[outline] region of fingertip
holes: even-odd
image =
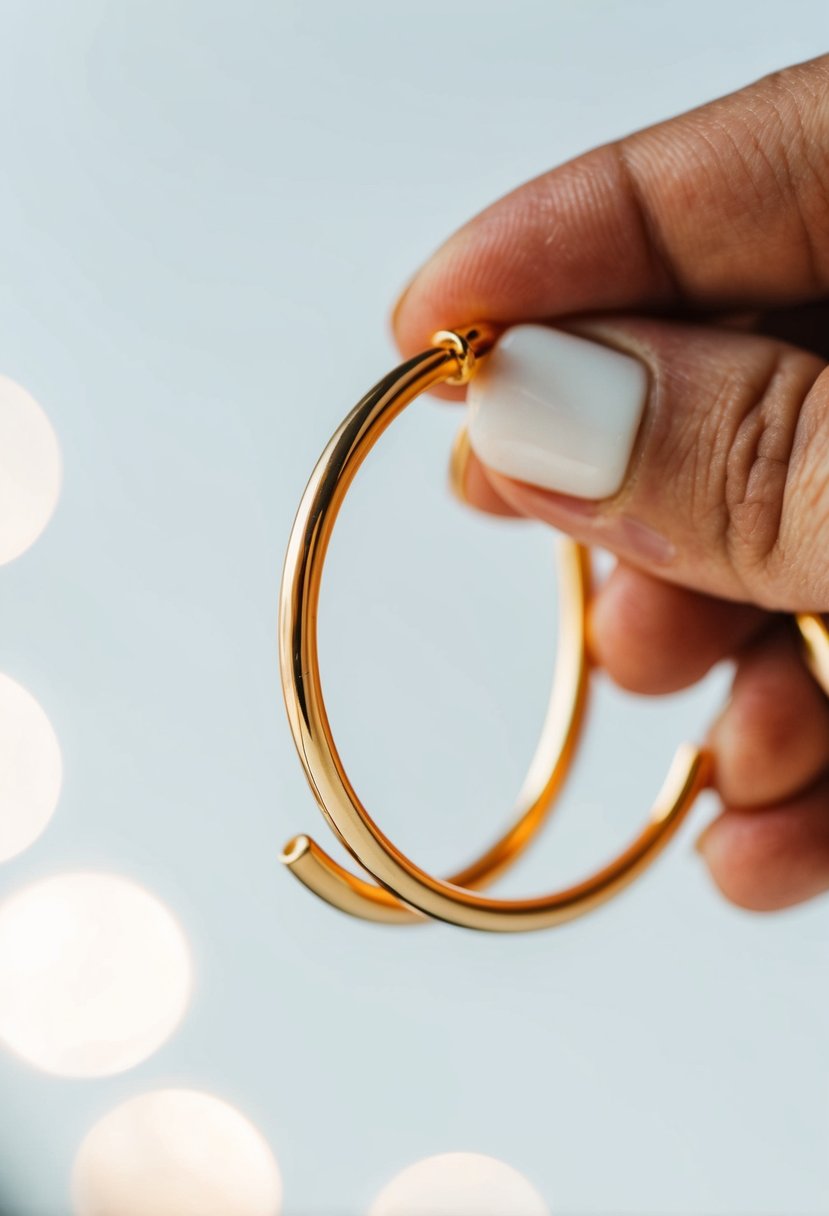
[[[757,825],[754,819],[762,813],[734,808],[725,811],[705,829],[694,846],[706,865],[710,877],[721,895],[730,903],[747,911],[768,912],[780,910],[810,897],[811,890],[804,890],[798,875],[772,863],[768,845],[768,824]]]
[[[679,691],[704,677],[713,665],[727,657],[765,624],[765,614],[749,606],[721,601],[666,582],[620,562],[596,595],[591,608],[588,628],[592,655],[620,687],[640,694],[660,695]]]
[[[450,329],[470,323],[479,318],[471,316],[464,292],[458,297],[457,288],[452,286],[459,276],[452,269],[454,262],[454,248],[461,234],[457,232],[435,250],[404,286],[393,307],[391,315],[391,329],[396,342],[403,356],[407,358],[428,346],[432,334],[439,329]]]
[[[629,567],[619,563],[597,592],[590,607],[588,619],[588,638],[592,656],[618,686],[632,692],[649,695],[670,693],[683,686],[686,679],[685,654],[676,652],[672,618],[661,587]]]
[[[392,307],[389,320],[390,328],[395,341],[400,345],[399,335],[400,329],[400,319],[405,307],[406,301],[410,288],[418,275],[413,275],[406,283],[399,293]]]
[[[418,307],[416,298],[420,280],[427,272],[429,263],[404,286],[393,307],[389,319],[391,335],[403,358],[408,359],[429,348],[434,334],[439,330],[460,328],[474,318],[449,321],[439,309]],[[428,392],[429,396],[452,402],[463,402],[466,398],[466,386],[461,387],[445,383],[432,386]],[[415,306],[410,302],[415,296]]]
[[[780,911],[808,900],[829,891],[829,797],[825,784],[797,800],[767,808],[751,809],[729,807],[705,829],[695,846],[720,893],[735,906],[754,912]]]
[[[745,650],[739,659],[729,702],[709,732],[709,744],[716,758],[716,786],[727,805],[742,807],[775,804],[813,785],[825,768],[829,754],[829,704],[806,668],[789,629],[779,627]]]

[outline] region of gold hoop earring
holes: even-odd
[[[481,890],[502,874],[520,857],[542,828],[569,773],[583,723],[587,700],[588,670],[586,639],[586,611],[590,577],[588,552],[583,547],[561,537],[557,549],[557,578],[559,605],[559,627],[554,679],[544,724],[526,776],[513,809],[511,826],[484,854],[447,880],[452,886]],[[309,890],[339,910],[362,919],[389,924],[421,923],[425,917],[387,890],[350,873],[306,835],[300,835],[288,842],[280,859]],[[462,460],[467,435],[461,431],[454,458],[456,467]]]
[[[429,917],[469,928],[496,931],[536,930],[570,920],[610,898],[642,871],[670,840],[707,779],[707,756],[688,744],[679,749],[644,830],[622,854],[590,878],[565,890],[532,899],[493,900],[477,892],[516,858],[536,833],[562,784],[573,755],[584,708],[587,661],[584,627],[586,556],[577,546],[569,546],[570,576],[560,583],[560,595],[569,615],[570,633],[562,635],[555,688],[545,728],[518,804],[517,822],[479,860],[449,880],[439,880],[419,869],[394,846],[373,821],[351,785],[334,743],[321,691],[316,626],[323,563],[337,514],[360,464],[389,424],[421,393],[440,383],[466,383],[493,345],[496,331],[482,325],[434,335],[434,345],[385,376],[356,406],[335,433],[320,458],[299,507],[288,548],[280,596],[280,658],[284,694],[292,732],[309,784],[328,822],[355,859],[379,886],[349,873],[306,836],[294,838],[282,858],[298,879],[328,902],[356,916],[393,924]]]
[[[339,427],[320,458],[299,507],[288,548],[280,595],[280,662],[285,700],[294,740],[310,786],[332,829],[377,885],[349,873],[305,835],[291,840],[282,859],[300,881],[332,905],[361,918],[388,923],[404,923],[430,917],[464,927],[492,931],[535,930],[567,921],[610,899],[650,864],[674,834],[708,779],[709,759],[701,749],[686,744],[679,748],[644,829],[623,853],[591,877],[565,890],[532,899],[498,901],[477,892],[504,871],[531,842],[550,810],[572,761],[585,708],[587,665],[584,618],[587,577],[586,553],[570,542],[560,561],[559,593],[564,613],[555,684],[545,727],[516,807],[516,819],[506,833],[480,858],[447,881],[434,878],[418,868],[385,837],[364,808],[349,781],[333,740],[321,691],[316,632],[316,620],[323,563],[334,523],[348,488],[366,455],[387,427],[417,395],[440,383],[465,384],[495,342],[495,329],[480,325],[434,335],[432,347],[399,366],[369,391]],[[829,631],[818,613],[795,615],[808,665],[820,687],[829,695]]]

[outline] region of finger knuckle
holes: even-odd
[[[753,596],[770,586],[769,574],[785,560],[781,540],[785,496],[790,480],[797,433],[805,401],[819,371],[818,362],[812,356],[777,343],[741,385],[732,415],[722,434],[723,457],[720,463],[723,478],[721,524],[723,541],[735,571]]]

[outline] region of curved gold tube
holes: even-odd
[[[795,622],[801,636],[806,663],[813,676],[825,694],[829,695],[829,632],[822,616],[816,613],[800,613],[795,616]]]
[[[512,825],[482,856],[446,881],[463,888],[480,889],[497,878],[525,851],[545,822],[570,769],[583,722],[587,696],[588,668],[585,628],[590,575],[588,553],[583,547],[561,537],[556,547],[559,618],[555,673],[550,701],[538,743],[514,807]],[[400,924],[423,922],[424,916],[401,903],[392,893],[350,873],[307,836],[299,836],[288,842],[280,859],[305,886],[318,896],[345,913],[374,922]],[[461,431],[455,450],[454,462],[463,458],[457,452],[466,445],[465,431]]]
[[[295,742],[311,788],[330,825],[363,868],[404,903],[421,914],[469,928],[502,931],[539,929],[571,919],[609,898],[639,873],[668,842],[707,779],[707,760],[700,750],[686,746],[679,750],[645,829],[617,859],[589,879],[566,890],[533,899],[494,900],[472,890],[467,872],[464,885],[437,879],[420,870],[381,833],[352,788],[334,743],[321,692],[316,631],[317,610],[324,559],[336,517],[346,493],[365,456],[389,424],[416,395],[442,381],[465,382],[474,371],[475,360],[486,354],[494,339],[494,332],[479,326],[435,337],[440,344],[407,361],[377,384],[352,411],[326,446],[302,499],[289,543],[280,597],[280,657],[286,705]],[[302,836],[291,843],[285,859],[294,873],[330,902],[365,916],[365,900],[377,902],[371,885],[350,875]],[[492,862],[489,853],[478,864]]]

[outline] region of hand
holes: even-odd
[[[829,890],[829,705],[803,665],[790,623],[779,612],[829,610],[829,372],[829,76],[829,56],[770,76],[743,91],[585,155],[522,186],[483,212],[450,239],[411,282],[394,312],[394,330],[405,355],[421,349],[435,330],[476,320],[554,325],[567,332],[550,356],[570,369],[561,400],[538,405],[523,420],[481,388],[465,492],[481,509],[537,518],[618,554],[620,564],[596,597],[590,625],[593,653],[619,685],[643,693],[663,693],[687,686],[727,656],[737,659],[732,697],[710,734],[716,784],[725,808],[699,841],[700,850],[723,894],[747,909],[779,909]],[[569,475],[562,458],[581,443],[597,457],[592,476]],[[621,418],[614,447],[604,432]],[[609,347],[619,372],[605,374]]]

